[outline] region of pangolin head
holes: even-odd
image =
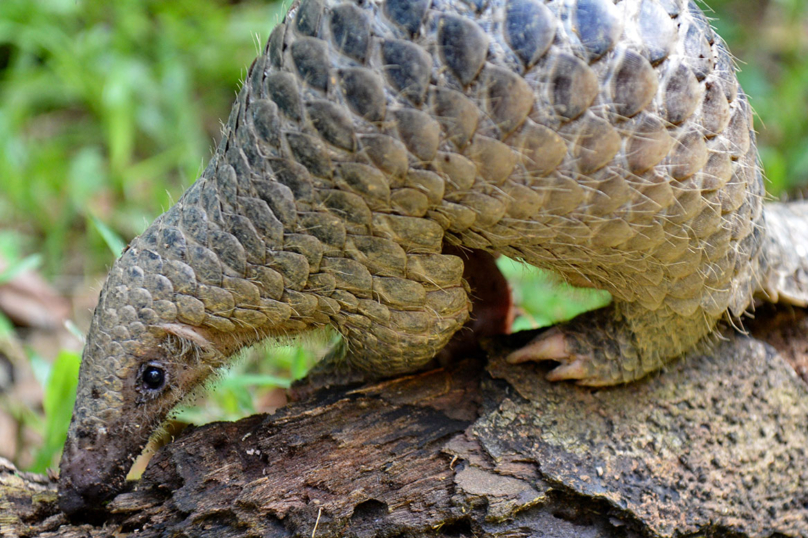
[[[248,342],[264,336],[257,330],[246,331],[214,329],[210,311],[219,312],[215,297],[206,297],[199,264],[193,264],[192,241],[186,239],[172,221],[171,213],[182,209],[175,206],[132,243],[111,270],[96,307],[83,354],[76,402],[60,467],[59,504],[69,514],[102,508],[103,503],[124,487],[126,475],[150,437],[174,407],[198,387],[226,362],[228,357]]]
[[[150,252],[132,247],[114,266],[104,287],[89,330],[80,369],[78,394],[60,467],[59,501],[63,510],[70,514],[92,507],[96,508],[123,487],[127,472],[153,432],[180,401],[207,378],[222,362],[228,351],[225,346],[212,344],[215,334],[179,321],[175,304],[168,300],[173,287],[164,275],[144,269],[138,261],[153,257]]]

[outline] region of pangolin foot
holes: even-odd
[[[571,321],[548,329],[525,346],[513,352],[506,358],[510,364],[517,364],[529,361],[557,361],[559,365],[548,373],[546,377],[551,381],[575,381],[578,385],[593,386],[608,386],[632,381],[641,377],[655,368],[645,368],[633,343],[631,334],[610,312],[611,307],[584,314]]]
[[[517,364],[529,361],[554,361],[562,363],[548,373],[546,378],[552,382],[569,380],[574,381],[581,385],[598,386],[615,384],[615,380],[598,377],[593,355],[589,353],[580,354],[572,352],[568,343],[568,338],[560,328],[553,327],[540,335],[525,346],[513,352],[507,357],[507,361],[512,364]]]

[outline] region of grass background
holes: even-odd
[[[279,3],[254,0],[36,0],[2,0],[0,7],[0,255],[13,266],[0,276],[0,284],[18,268],[36,266],[67,297],[79,296],[96,287],[114,257],[109,247],[118,238],[128,241],[171,204],[197,176],[209,158],[245,70],[283,12]],[[715,27],[728,42],[742,69],[739,77],[757,113],[760,148],[772,196],[808,186],[808,6],[804,0],[713,0],[710,4]],[[78,358],[75,351],[60,350],[51,357],[27,353],[43,391],[42,404],[25,407],[0,397],[0,409],[34,434],[35,441],[17,450],[18,463],[41,472],[57,456],[64,435]],[[261,395],[305,371],[312,355],[293,346],[270,352],[269,366],[240,365],[224,378],[207,406],[188,409],[181,418],[196,421],[237,417],[261,407]],[[546,324],[581,310],[580,301],[603,301],[602,297],[563,292],[546,286],[540,276],[503,261],[526,315],[519,320],[519,328]],[[82,331],[86,326],[87,311],[75,313]],[[0,319],[0,332],[15,330],[7,321]]]

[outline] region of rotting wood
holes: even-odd
[[[602,391],[544,382],[542,366],[506,366],[500,357],[528,336],[521,333],[489,345],[490,365],[471,363],[359,387],[324,390],[308,401],[291,404],[272,416],[258,415],[233,423],[217,423],[189,430],[158,452],[137,487],[113,499],[108,518],[93,525],[70,525],[55,505],[55,483],[44,477],[16,472],[7,464],[0,466],[0,530],[3,536],[102,536],[135,533],[139,536],[311,536],[318,518],[316,536],[487,536],[612,537],[692,535],[770,537],[808,536],[808,389],[774,348],[738,334],[716,345],[711,356],[692,357],[645,381]],[[774,342],[793,350],[808,347],[788,322],[775,328],[768,322],[765,332]],[[801,323],[787,314],[778,319]]]

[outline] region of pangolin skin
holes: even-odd
[[[212,161],[191,188],[131,244],[109,273],[91,324],[81,367],[78,394],[61,465],[60,504],[68,514],[98,505],[121,489],[131,461],[173,407],[245,345],[272,335],[289,335],[330,324],[347,341],[351,365],[378,377],[411,371],[429,361],[471,316],[463,258],[446,253],[445,247],[494,252],[552,270],[574,284],[609,290],[614,303],[557,328],[549,355],[564,363],[554,376],[594,385],[636,380],[699,343],[724,315],[741,316],[755,295],[805,304],[808,296],[798,276],[806,267],[804,206],[766,205],[750,109],[725,46],[694,2],[669,0],[305,0],[295,3],[250,68]]]

